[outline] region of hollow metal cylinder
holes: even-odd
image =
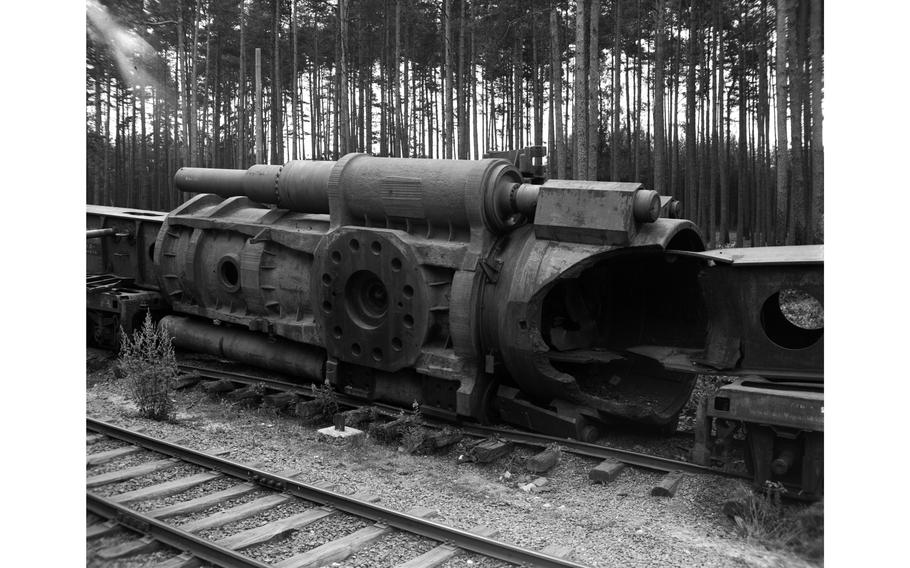
[[[324,376],[325,350],[298,343],[280,339],[271,340],[265,335],[240,329],[214,326],[199,320],[177,316],[165,316],[158,325],[169,333],[177,347],[191,351],[205,353],[280,372],[308,381],[322,382]]]
[[[99,238],[109,236],[113,236],[117,233],[115,228],[102,228],[100,229],[91,229],[87,230],[86,235],[87,239]]]

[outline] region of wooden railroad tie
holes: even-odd
[[[300,418],[304,420],[310,420],[318,417],[323,414],[324,404],[322,401],[317,400],[306,400],[298,402],[295,409],[295,414]]]
[[[176,390],[187,388],[195,385],[202,380],[201,376],[196,372],[183,373],[178,375],[172,387]]]
[[[477,443],[467,450],[465,454],[459,459],[462,461],[471,461],[481,463],[489,463],[499,458],[510,454],[514,448],[514,444],[510,441],[504,441],[494,438],[488,438]]]
[[[244,402],[251,405],[259,404],[263,398],[262,391],[262,387],[259,385],[250,385],[231,391],[227,395],[230,399]]]
[[[266,395],[262,397],[264,405],[281,410],[285,410],[293,408],[296,409],[297,402],[299,401],[299,397],[295,394],[283,391],[278,393]]]
[[[402,416],[391,421],[383,423],[374,422],[370,424],[368,431],[371,438],[382,440],[393,440],[399,436],[410,421],[410,417],[406,416]]]
[[[417,557],[398,565],[396,568],[430,568],[441,565],[453,557],[462,550],[452,544],[442,544]],[[488,538],[494,538],[498,535],[498,531],[488,527],[478,525],[468,530],[468,532]]]
[[[594,482],[607,483],[614,481],[619,474],[626,468],[625,464],[610,459],[606,459],[589,472],[589,479]]]
[[[366,422],[372,422],[376,420],[378,416],[378,412],[376,408],[371,406],[366,406],[345,411],[341,413],[344,416],[345,424],[349,426],[357,428],[362,424]]]
[[[350,534],[307,551],[293,556],[275,564],[276,568],[304,568],[315,567],[342,561],[384,535],[389,533],[393,530],[390,526],[383,523],[375,523]],[[407,514],[421,518],[428,518],[436,515],[435,511],[422,507],[417,507],[407,511]]]
[[[204,382],[202,385],[203,390],[212,395],[229,392],[234,390],[237,388],[237,384],[227,379],[222,379],[218,380]]]
[[[529,472],[536,473],[544,473],[548,471],[558,463],[560,456],[560,450],[554,447],[545,449],[541,452],[527,459],[525,463],[525,467]]]
[[[662,478],[658,485],[651,489],[651,496],[660,496],[673,497],[676,493],[680,484],[685,475],[683,472],[675,471],[667,474]]]

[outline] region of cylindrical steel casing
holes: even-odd
[[[321,382],[324,378],[325,351],[319,348],[281,339],[270,340],[267,335],[231,328],[211,325],[199,320],[177,316],[165,316],[158,324],[171,335],[176,346],[187,350],[205,353],[280,372],[309,381]]]
[[[364,218],[376,219],[391,218],[419,219],[435,226],[468,227],[482,222],[489,230],[498,233],[513,227],[515,211],[503,209],[499,195],[507,196],[513,185],[521,182],[521,175],[510,163],[500,159],[489,159],[477,161],[398,158],[379,158],[361,154],[348,154],[340,160],[332,170],[329,186],[333,223],[349,224],[362,222]]]

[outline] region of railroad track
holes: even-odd
[[[464,434],[477,438],[493,438],[536,448],[544,448],[556,443],[564,451],[578,455],[668,474],[706,474],[745,479],[750,479],[745,473],[728,471],[683,461],[600,444],[583,442],[569,438],[562,438],[521,430],[460,422],[456,425]],[[179,367],[184,372],[200,380],[221,382],[249,386],[257,385],[262,388],[276,392],[284,392],[309,399],[315,395],[311,387],[272,378],[264,374],[255,374],[218,369],[196,363],[180,363]],[[336,393],[339,404],[351,408],[364,406],[364,401],[341,393]],[[390,418],[399,415],[401,408],[376,402],[370,404]],[[452,424],[445,417],[429,415],[424,421],[441,428]]]
[[[137,533],[135,538],[93,551],[95,561],[113,561],[167,546],[175,548],[178,554],[158,565],[168,568],[185,568],[207,563],[223,566],[289,568],[321,566],[342,560],[399,530],[428,541],[425,552],[398,565],[407,568],[437,566],[458,554],[471,553],[519,565],[565,567],[583,566],[563,557],[565,550],[547,549],[539,552],[494,540],[491,530],[478,527],[469,531],[453,528],[431,520],[433,510],[421,507],[402,513],[376,504],[377,498],[366,494],[342,495],[325,486],[306,484],[295,477],[303,472],[289,471],[274,473],[223,458],[226,451],[201,452],[91,418],[87,420],[87,510],[100,519],[87,527],[87,538],[93,540],[123,529]],[[243,553],[318,523],[344,518],[357,518],[362,528],[307,550],[301,550],[271,565]],[[300,511],[212,541],[199,534],[222,527],[292,503]],[[105,486],[180,467],[202,468],[201,472],[176,476],[131,490],[104,497],[96,490]],[[176,495],[217,480],[228,488],[141,512],[141,504]],[[117,440],[117,447],[101,451],[91,449],[104,440]],[[254,497],[256,492],[264,495],[238,505],[231,501],[241,496]],[[182,516],[213,512],[176,525]],[[128,457],[129,467],[112,467]],[[92,472],[104,464],[104,473]],[[134,462],[149,453],[151,457]]]

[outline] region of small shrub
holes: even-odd
[[[118,367],[127,382],[131,397],[138,407],[140,415],[155,420],[165,420],[173,418],[176,411],[174,401],[171,396],[172,385],[177,373],[177,365],[171,338],[165,330],[159,328],[154,324],[150,312],[147,312],[143,325],[130,336],[121,328],[121,344],[118,362]]]
[[[321,406],[321,417],[330,421],[339,410],[338,397],[329,380],[326,378],[322,386],[312,383],[311,385],[315,400],[319,402]]]

